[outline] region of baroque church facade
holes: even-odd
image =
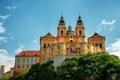
[[[66,24],[62,15],[61,17],[58,24],[57,31],[57,35],[56,37],[52,35],[52,34],[48,32],[46,35],[41,37],[40,40],[40,62],[41,64],[45,62],[45,60],[53,57],[58,55],[73,56],[81,55],[89,53],[93,53],[97,54],[98,53],[107,51],[105,49],[105,37],[100,35],[97,33],[96,32],[91,36],[86,39],[85,28],[83,21],[82,22],[80,15],[78,18],[75,28],[74,32],[70,24],[67,29]]]

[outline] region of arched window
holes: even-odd
[[[102,44],[98,45],[101,47],[99,48],[102,48]]]
[[[44,44],[44,48],[46,48],[46,44]]]
[[[73,40],[70,40],[71,45],[73,42]]]
[[[79,30],[79,35],[82,35],[82,30]]]
[[[47,45],[50,46],[50,44]]]
[[[63,30],[61,30],[61,35],[63,35]]]

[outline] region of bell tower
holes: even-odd
[[[79,14],[78,19],[76,25],[75,32],[77,37],[78,36],[85,36],[85,28],[80,16]]]
[[[64,18],[62,14],[61,16],[61,20],[60,18],[59,23],[57,29],[57,36],[65,36],[66,34],[66,30],[67,30],[64,19],[62,18]]]

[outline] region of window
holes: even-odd
[[[27,63],[29,63],[29,60],[27,60]]]
[[[37,62],[37,57],[35,60],[36,64]]]
[[[58,46],[58,49],[60,49],[60,46]]]
[[[52,51],[53,53],[53,48],[51,49]]]
[[[25,60],[23,60],[23,63],[25,63]]]
[[[44,48],[46,48],[46,44],[44,44]]]
[[[89,49],[89,46],[86,47]]]
[[[19,68],[20,68],[20,65],[16,66]]]
[[[73,40],[70,40],[70,43],[73,43]]]
[[[63,30],[61,30],[61,35],[63,35]]]
[[[31,60],[31,63],[33,63],[33,60]]]
[[[72,48],[70,48],[70,52],[72,52]]]
[[[79,30],[79,35],[82,35],[82,30]]]
[[[29,57],[26,57],[27,60],[29,60]]]
[[[24,68],[24,64],[22,67]]]
[[[50,46],[50,44],[47,45]]]
[[[19,60],[15,61],[18,63],[19,63]]]
[[[101,47],[99,48],[102,48],[102,44],[98,45]]]
[[[27,68],[29,68],[29,65],[27,65]]]
[[[98,46],[98,44],[95,45]]]

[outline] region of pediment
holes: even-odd
[[[49,31],[45,36],[41,36],[45,38],[50,37],[55,38],[55,36],[53,36]]]
[[[71,48],[78,48],[78,46],[74,44],[72,44],[68,47]]]
[[[88,38],[99,37],[103,38],[105,37],[101,35],[96,32],[91,36]]]

